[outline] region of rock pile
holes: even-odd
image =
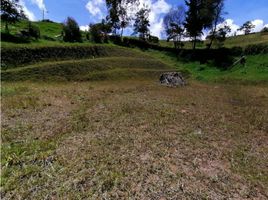
[[[168,73],[163,73],[160,77],[160,83],[163,85],[174,87],[180,86],[184,86],[186,85],[186,81],[185,80],[180,72],[166,72]]]

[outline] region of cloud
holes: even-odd
[[[255,28],[251,31],[254,32],[260,32],[264,27],[264,21],[259,19],[255,19],[257,20],[253,20],[252,23],[254,26],[255,24]]]
[[[164,14],[168,13],[172,6],[169,4],[164,0],[155,0],[157,1],[151,0],[140,0],[139,6],[138,6],[129,12],[132,13],[129,15],[134,16],[137,11],[145,6],[149,8],[150,10],[149,16],[150,26],[150,34],[161,38],[163,34],[164,30],[163,25],[163,18]]]
[[[152,3],[152,1],[150,1],[151,5],[151,11],[149,17],[149,21],[150,19],[151,26],[150,31],[151,29],[151,34],[157,36],[157,37],[161,37],[164,30],[163,25],[163,15],[167,13],[168,13],[171,8],[171,4],[170,6],[165,0],[157,0],[156,2]]]
[[[94,18],[93,21],[98,21],[104,18],[106,14],[107,13],[105,0],[89,0],[87,4],[86,3],[86,8],[89,12]]]
[[[236,24],[235,24],[233,19],[226,19],[224,22],[216,26],[219,28],[226,24],[226,25],[230,26],[231,30],[231,31],[228,35],[228,36],[232,36],[236,34],[237,35],[242,35],[245,33],[242,31],[238,31],[236,30],[240,28],[240,26]],[[267,26],[268,28],[268,24],[264,25],[264,21],[260,19],[256,19],[250,22],[254,25],[255,25],[254,30],[253,28],[251,32],[258,32],[262,30],[263,28]]]
[[[46,10],[46,7],[44,3],[44,0],[31,0],[32,3],[36,5],[37,5],[40,10]]]
[[[89,26],[87,25],[83,26],[80,26],[80,28],[79,26],[80,30],[84,31],[88,31],[89,30]]]
[[[22,11],[23,10],[25,15],[27,16],[30,21],[35,21],[36,19],[36,17],[33,12],[30,11],[26,6],[24,1],[22,0],[20,0],[19,3],[22,7]]]

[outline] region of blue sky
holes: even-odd
[[[42,10],[46,9],[48,12],[45,17],[57,22],[62,22],[68,17],[66,16],[71,16],[75,18],[79,24],[83,28],[90,23],[94,23],[100,21],[100,19],[106,15],[105,0],[20,0],[20,1],[24,8],[26,14],[28,14],[29,18],[33,20],[38,20],[42,19]],[[259,31],[259,30],[268,24],[268,0],[225,0],[225,11],[229,13],[224,16],[228,23],[234,30],[243,23],[248,20],[253,21],[256,26],[255,31]],[[150,19],[151,25],[151,30],[154,35],[160,36],[163,31],[162,26],[162,21],[163,17],[168,11],[171,7],[177,6],[184,3],[184,0],[140,0],[142,4],[147,4],[151,9]],[[130,32],[130,29],[127,31]]]

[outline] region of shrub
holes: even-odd
[[[38,26],[33,25],[31,24],[33,23],[29,22],[28,30],[29,36],[35,38],[36,40],[40,38],[40,30]]]
[[[122,43],[121,37],[118,35],[113,35],[109,36],[109,38],[114,44],[121,45]]]
[[[231,54],[234,56],[241,56],[243,54],[243,50],[242,47],[233,47],[229,50],[231,50]]]
[[[5,33],[1,32],[1,41],[3,41],[15,43],[29,43],[30,41],[28,37],[23,37],[20,35],[12,35],[8,33]]]
[[[73,18],[69,17],[68,17],[66,21],[63,25],[63,40],[66,42],[82,42],[82,35],[81,35],[79,27],[77,23]]]
[[[104,43],[102,42],[108,43],[108,34],[110,31],[110,25],[108,24],[103,20],[101,23],[94,24],[90,24],[90,29],[91,39],[93,42],[100,43]]]
[[[102,34],[101,27],[97,24],[93,24],[95,25],[90,25],[90,30],[91,40],[96,43],[103,43],[104,41],[104,35]]]
[[[149,38],[149,42],[158,44],[159,42],[159,38],[155,36],[150,35]]]
[[[246,47],[244,52],[245,52],[246,55],[252,55],[261,54],[268,53],[268,45],[266,44],[253,44],[255,45],[250,45]]]
[[[137,47],[143,49],[147,49],[151,47],[151,45],[146,41],[141,39],[131,38],[124,38],[123,40],[123,44],[124,46],[133,47]]]

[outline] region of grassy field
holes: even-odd
[[[33,41],[25,46],[31,46],[35,47],[40,46],[55,46],[62,45],[60,46],[79,45],[86,45],[91,42],[87,41],[83,44],[79,43],[65,43],[58,41],[59,40],[55,37],[61,35],[62,29],[62,24],[60,23],[43,22],[39,21],[40,22],[31,22],[40,28],[41,35],[41,39],[38,41]],[[241,35],[227,38],[223,46],[229,48],[238,46],[243,47],[253,44],[268,44],[268,33],[254,33],[247,35]],[[15,34],[21,32],[19,31],[25,29],[29,26],[27,21],[22,21],[15,24],[9,26],[10,32],[11,34]],[[22,47],[26,45],[24,44],[15,44],[8,42],[1,42],[2,47],[15,47],[17,46]],[[159,44],[162,46],[173,47],[173,42],[166,42],[166,40],[160,40]],[[184,42],[184,48],[188,49],[192,49],[192,42]],[[206,48],[206,41],[203,43],[197,43],[197,48]],[[56,41],[49,41],[42,38],[45,36],[58,40]],[[1,23],[1,31],[4,31],[5,25],[4,23]],[[85,32],[82,32],[83,37],[85,40]]]
[[[170,66],[172,66],[179,70],[186,70],[190,72],[191,78],[197,80],[209,83],[213,82],[224,83],[234,83],[255,84],[259,83],[268,84],[268,56],[267,54],[247,56],[245,67],[239,64],[228,70],[222,70],[213,65],[213,63],[203,64],[198,63],[200,62],[185,62],[171,53],[151,50],[144,53],[147,55],[149,55],[158,59]]]
[[[252,33],[254,34],[244,35],[240,35],[233,37],[228,37],[224,43],[224,47],[230,48],[235,47],[245,47],[249,45],[256,44],[268,44],[268,34],[266,33]],[[160,40],[160,44],[161,46],[174,47],[173,42],[168,42],[165,40]],[[203,49],[201,48],[206,48],[207,41],[203,42],[205,43],[197,43],[197,48]],[[184,42],[184,48],[189,49],[193,48],[192,47],[192,43],[190,42]]]
[[[205,84],[193,81],[186,88],[171,88],[160,86],[155,79],[131,80],[92,82],[46,83],[20,82],[2,83],[2,185],[1,194],[4,199],[48,199],[79,199],[83,198],[94,199],[222,199],[228,198],[239,199],[266,199],[268,194],[267,148],[268,90],[267,86],[243,86],[239,85]]]
[[[186,62],[169,53],[150,50],[144,51],[119,47],[110,44],[102,46],[110,50],[109,55],[90,59],[47,61],[27,64],[1,71],[1,195],[2,199],[157,199],[268,199],[268,134],[268,55],[247,56],[246,66],[237,65],[233,69],[222,71],[210,63],[202,66],[199,62]],[[188,78],[186,87],[176,88],[161,86],[158,81],[159,75],[167,71],[183,71]],[[59,42],[42,42],[20,45],[34,48],[41,45],[58,46]],[[2,43],[3,48],[19,46]]]
[[[62,33],[62,24],[53,22],[43,22],[39,21],[37,22],[31,22],[33,25],[38,26],[40,30],[41,36],[46,36],[54,38]],[[27,21],[21,21],[14,24],[9,25],[9,30],[11,34],[15,34],[20,32],[21,30],[26,29],[28,28],[29,22]],[[4,31],[5,29],[5,23],[1,23],[1,31]]]
[[[37,41],[33,40],[30,44],[18,44],[10,42],[1,42],[1,46],[5,48],[9,48],[14,47],[12,48],[21,47],[25,47],[25,46],[29,47],[33,47],[54,46],[72,46],[83,45],[87,45],[91,42],[87,41],[86,43],[66,43],[62,42],[58,36],[60,36],[62,32],[62,25],[61,23],[51,22],[45,22],[39,21],[37,22],[30,22],[35,26],[39,27],[40,31],[41,37],[42,38]],[[14,24],[9,25],[9,29],[11,34],[13,35],[19,33],[22,29],[27,29],[29,22],[27,21],[21,21]],[[5,32],[5,24],[1,22],[1,32]],[[56,41],[50,41],[44,38],[47,37],[54,39]],[[82,35],[85,40],[85,32],[82,31]]]

